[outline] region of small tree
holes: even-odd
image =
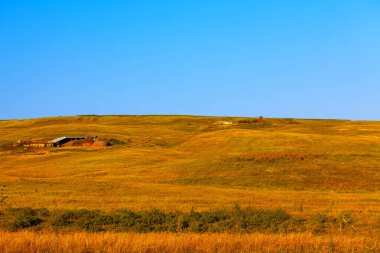
[[[265,120],[263,116],[260,116],[259,119],[258,119],[256,124],[258,125],[262,125],[266,124],[267,121]]]

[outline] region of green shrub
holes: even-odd
[[[35,216],[27,215],[19,215],[15,220],[11,222],[9,226],[10,230],[15,230],[32,227],[36,226],[43,222],[44,221],[40,218]]]
[[[7,190],[5,185],[3,185],[2,187],[1,185],[0,192],[0,205],[1,205],[5,204],[7,199],[8,199],[8,197],[6,193],[6,189]]]
[[[119,139],[113,138],[112,137],[109,141],[109,143],[111,146],[118,145],[125,145],[130,143],[131,142],[127,142]]]
[[[14,217],[8,225],[8,228],[13,231],[16,230],[32,227],[38,226],[40,224],[44,221],[40,216],[48,216],[49,214],[50,213],[46,213],[47,209],[33,209],[28,207],[26,208],[8,208],[7,210],[9,214],[10,214]]]
[[[102,230],[101,226],[110,222],[109,217],[106,217],[101,214],[100,211],[92,211],[84,209],[76,210],[67,211],[58,215],[52,222],[52,225],[57,228],[71,226],[75,226],[84,230],[89,231],[100,231]]]
[[[140,218],[138,223],[136,223],[135,228],[137,232],[152,232],[171,231],[175,231],[176,229],[177,222],[176,221],[177,215],[173,213],[167,212],[167,213],[163,211],[156,209],[151,209],[153,210],[139,212],[139,214]]]
[[[237,210],[235,209],[236,214],[235,215],[235,222],[239,231],[247,232],[260,231],[277,232],[284,223],[288,221],[291,217],[287,212],[281,209],[271,210],[255,209]]]
[[[127,210],[118,210],[113,216],[115,220],[115,224],[119,225],[123,230],[127,230],[132,227],[135,226],[138,219],[139,218],[137,214],[131,211]]]
[[[74,223],[76,219],[76,216],[74,211],[67,211],[62,214],[58,215],[52,222],[52,225],[55,227],[63,227],[68,226]]]
[[[178,232],[185,231],[189,230],[190,226],[190,218],[188,214],[184,214],[180,213],[182,214],[178,214],[178,216],[176,220],[176,231]]]
[[[281,209],[269,210],[250,208],[242,208],[237,205],[231,210],[220,210],[180,212],[169,212],[157,209],[136,211],[126,210],[119,210],[108,213],[95,210],[90,210],[82,209],[78,210],[56,211],[50,213],[47,209],[17,208],[9,208],[2,214],[1,219],[0,227],[15,230],[36,227],[45,222],[46,226],[51,226],[57,229],[61,229],[68,228],[76,230],[91,231],[103,231],[136,232],[140,233],[149,232],[193,232],[197,233],[210,232],[226,232],[249,233],[253,232],[276,233],[302,232],[308,229],[315,234],[322,234],[327,232],[331,228],[348,229],[353,222],[353,219],[349,213],[342,213],[337,217],[328,216],[326,213],[320,213],[307,217],[292,217],[285,211]]]
[[[329,227],[329,223],[332,223],[336,221],[334,218],[328,216],[327,214],[323,213],[318,213],[311,217],[311,221],[313,225],[312,232],[313,234],[317,235],[326,233]]]

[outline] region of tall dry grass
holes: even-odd
[[[380,247],[379,238],[373,238],[362,236],[355,237],[339,236],[314,236],[308,233],[300,234],[275,235],[271,234],[175,234],[164,233],[130,234],[102,233],[93,234],[89,233],[62,234],[48,233],[40,233],[24,232],[15,233],[5,232],[0,232],[0,251],[5,253],[28,252],[140,252],[138,253],[147,252],[380,252]]]

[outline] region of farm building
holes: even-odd
[[[61,146],[66,143],[70,141],[79,140],[83,140],[87,138],[86,136],[71,136],[67,137],[65,136],[63,137],[59,137],[48,142],[47,145],[48,146],[58,147]],[[95,139],[98,137],[96,136],[90,136],[90,138]]]

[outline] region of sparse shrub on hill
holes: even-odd
[[[7,198],[8,200],[8,195],[6,194],[6,190],[7,190],[5,185],[4,185],[0,187],[0,206],[5,205]]]
[[[257,123],[258,119],[245,119],[243,120],[238,120],[238,123],[241,124],[252,124]]]
[[[111,146],[118,145],[127,145],[131,143],[131,142],[130,138],[128,142],[127,141],[119,140],[121,139],[111,138],[110,140],[109,138],[109,143]]]
[[[154,209],[146,211],[141,211],[138,213],[139,218],[139,222],[136,223],[135,230],[138,232],[151,232],[153,231],[158,232],[169,231],[173,232],[176,231],[176,222],[177,216],[175,213],[165,212],[157,209]]]
[[[337,219],[334,217],[329,216],[325,213],[318,213],[311,217],[312,233],[316,235],[321,234],[325,234],[331,228],[331,224],[336,223]]]
[[[0,150],[6,150],[13,147],[17,146],[18,143],[13,141],[9,141],[3,140],[4,141],[0,141]]]
[[[63,213],[58,215],[52,222],[52,225],[57,228],[59,227],[63,227],[68,226],[72,224],[77,221],[83,213],[80,209],[79,211],[67,211]]]
[[[74,210],[66,211],[62,213],[55,217],[56,218],[52,221],[52,225],[56,228],[59,228],[71,226],[75,226],[80,228],[86,231],[100,231],[102,230],[101,226],[105,223],[109,223],[107,219],[102,219],[103,215],[98,211],[92,211],[84,209]]]
[[[9,208],[7,209],[8,213],[12,216],[14,216],[10,219],[10,223],[8,223],[8,228],[13,231],[26,228],[35,227],[42,223],[44,221],[43,218],[49,216],[50,212],[46,209],[34,209],[30,208],[26,207],[28,208]]]
[[[23,214],[24,215],[17,216],[15,220],[10,223],[9,228],[10,230],[14,231],[20,229],[33,227],[38,225],[42,223],[44,221],[40,218],[35,216]]]
[[[292,118],[285,118],[282,120],[284,120],[286,124],[299,124],[301,123],[297,121]]]
[[[287,221],[291,219],[291,216],[285,211],[281,209],[271,210],[254,209],[250,208],[243,210],[237,206],[235,209],[235,214],[234,218],[236,226],[236,230],[240,232],[252,232],[256,231],[279,232],[287,232]]]
[[[111,214],[115,219],[115,224],[119,224],[122,228],[127,229],[131,228],[131,227],[135,226],[135,225],[137,221],[137,214],[131,211],[127,210],[119,210]]]

